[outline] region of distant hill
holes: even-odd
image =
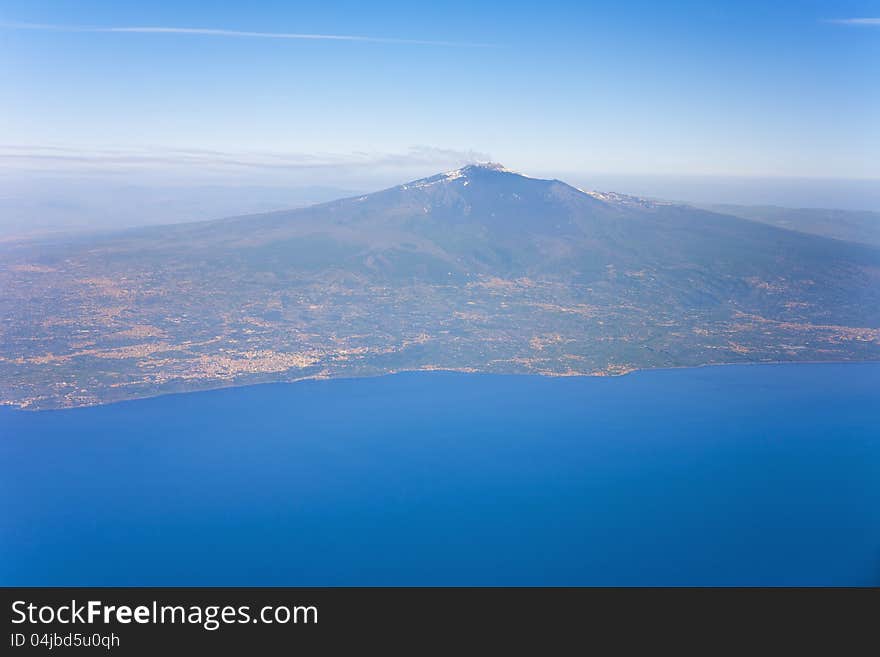
[[[880,212],[807,208],[789,208],[774,206],[749,206],[722,204],[698,206],[708,210],[731,215],[784,228],[841,240],[851,241],[880,246]]]
[[[354,193],[344,189],[315,186],[304,186],[283,188],[247,185],[134,185],[77,179],[71,181],[43,180],[26,184],[16,184],[0,179],[0,241],[42,235],[101,230],[116,230],[152,224],[168,224],[217,218],[237,213],[254,213],[282,208],[303,207]]]
[[[293,210],[63,239],[45,239],[0,244],[0,310],[7,319],[0,334],[0,400],[31,408],[90,404],[173,391],[309,377],[355,376],[424,369],[572,375],[613,375],[637,369],[735,362],[880,359],[880,248],[797,232],[722,213],[617,194],[583,191],[558,180],[533,179],[492,164],[471,166],[372,193]]]

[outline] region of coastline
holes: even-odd
[[[72,406],[64,406],[24,407],[10,401],[0,401],[0,412],[5,407],[14,412],[37,413],[47,413],[104,407],[172,396],[182,396],[241,388],[252,388],[269,385],[291,385],[311,381],[349,381],[365,379],[377,379],[406,374],[421,374],[438,373],[481,376],[530,377],[542,377],[550,379],[616,379],[641,373],[735,367],[740,366],[821,365],[839,365],[880,364],[880,359],[875,360],[801,360],[707,363],[691,365],[634,368],[615,373],[605,374],[578,374],[537,372],[499,372],[477,371],[471,369],[421,368],[407,368],[374,374],[339,376],[313,375],[287,380],[263,381],[259,382],[223,384],[190,390],[170,391]]]

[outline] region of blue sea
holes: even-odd
[[[0,409],[0,585],[880,585],[880,363],[735,366],[640,372],[618,378],[573,378],[417,373],[374,378],[263,385],[163,397],[81,409],[35,412]]]

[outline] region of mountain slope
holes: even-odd
[[[880,212],[870,211],[839,210],[812,208],[790,208],[770,206],[715,205],[705,207],[709,210],[731,215],[779,227],[846,241],[858,242],[880,247]]]
[[[4,316],[10,317],[0,335],[0,399],[28,407],[76,405],[178,390],[303,377],[376,374],[410,368],[557,374],[611,374],[647,367],[778,360],[880,359],[880,249],[791,231],[709,211],[615,194],[584,192],[559,181],[528,178],[495,165],[474,165],[370,194],[290,211],[173,226],[153,227],[75,240],[3,244],[0,256]]]

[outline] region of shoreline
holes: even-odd
[[[798,365],[839,365],[880,364],[879,360],[820,360],[705,363],[694,365],[634,368],[624,372],[613,374],[559,374],[539,372],[524,372],[506,373],[437,368],[427,369],[401,369],[382,373],[357,376],[323,376],[319,375],[307,376],[295,379],[211,386],[187,391],[172,391],[74,406],[60,407],[25,407],[9,402],[0,402],[0,413],[5,407],[14,412],[41,413],[59,412],[102,407],[172,396],[181,396],[240,388],[246,388],[270,385],[291,385],[312,381],[325,381],[375,379],[404,374],[420,374],[439,373],[469,375],[483,375],[517,377],[522,376],[555,379],[615,379],[640,373],[685,370],[690,369],[723,368],[739,366]]]

